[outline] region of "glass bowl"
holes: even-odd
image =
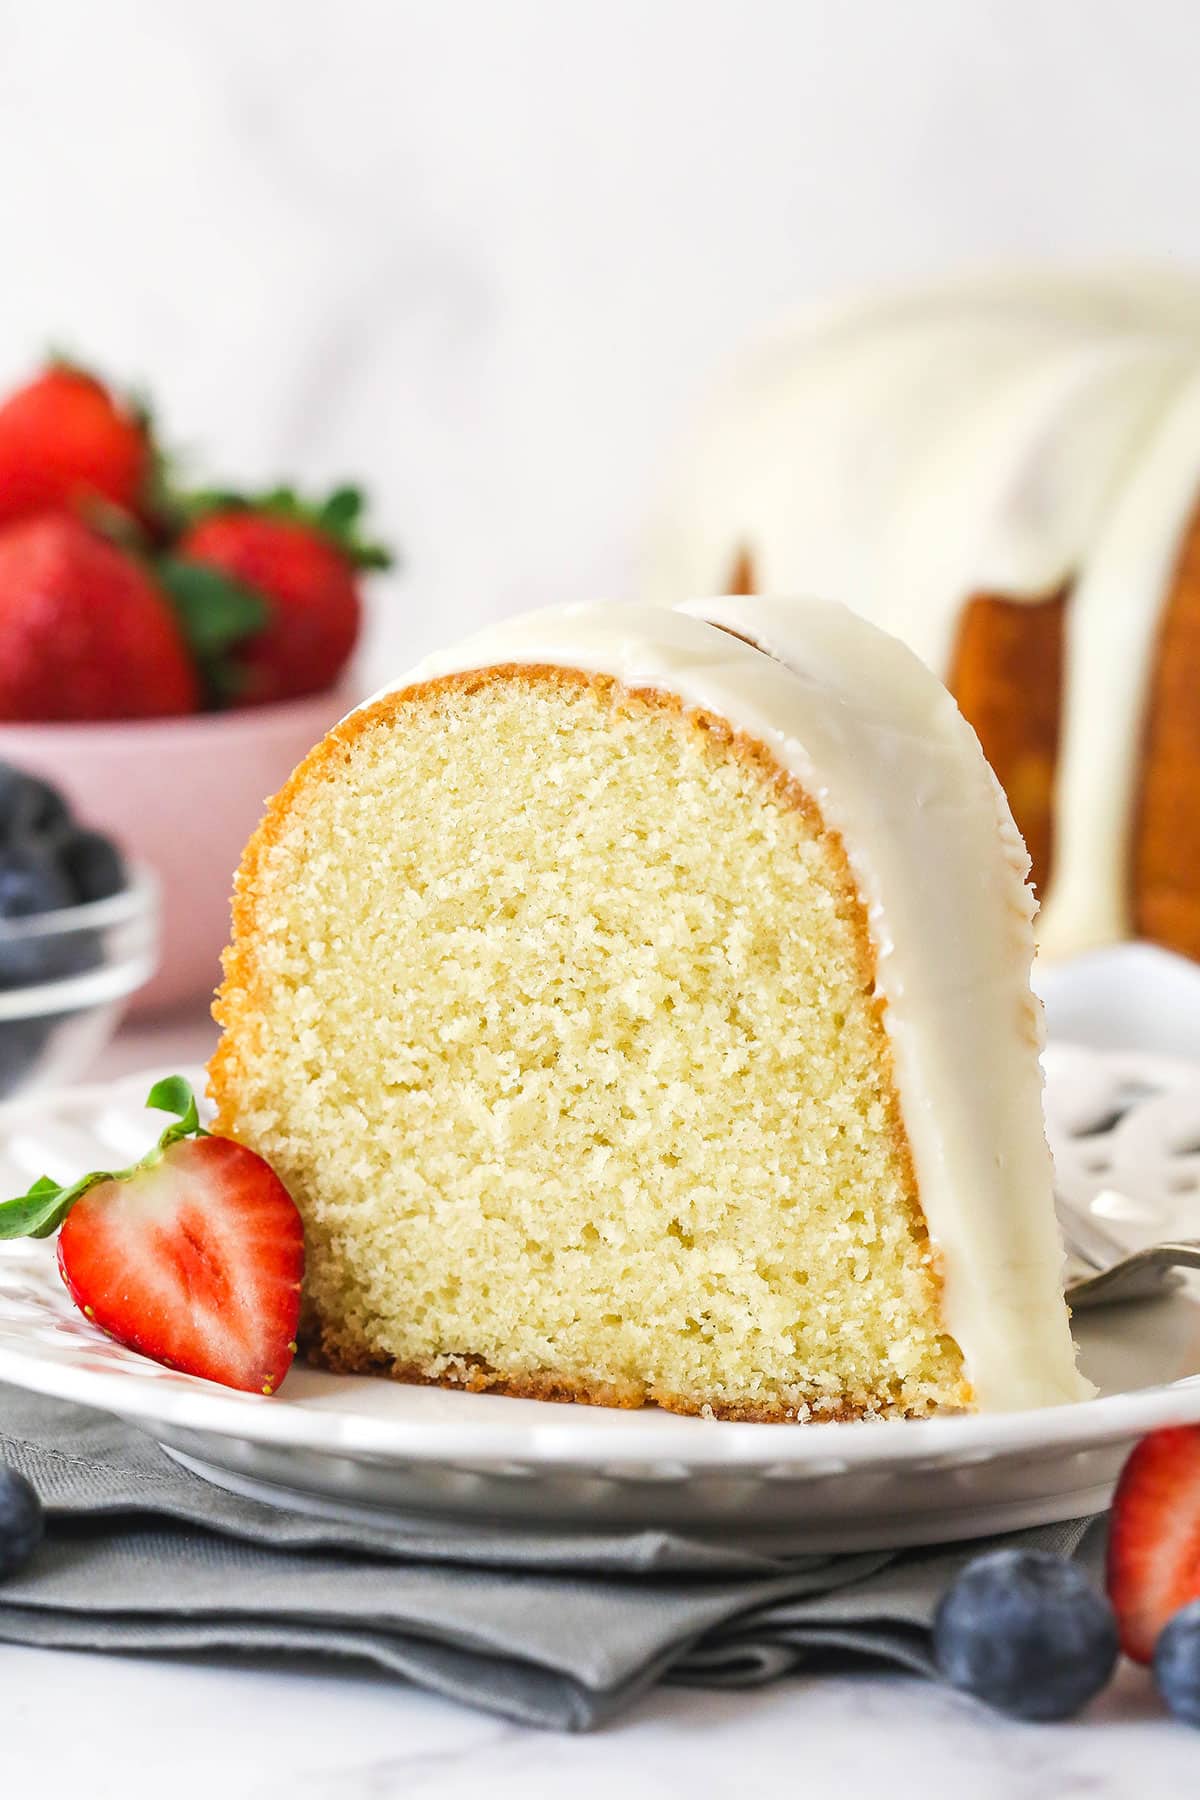
[[[0,1102],[76,1079],[113,1035],[127,1001],[153,974],[157,961],[159,936],[159,893],[156,879],[146,868],[134,867],[129,886],[110,898],[17,920],[0,920]]]

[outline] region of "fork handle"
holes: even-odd
[[[1145,1298],[1154,1292],[1153,1271],[1163,1272],[1180,1267],[1200,1268],[1200,1240],[1173,1240],[1153,1245],[1120,1260],[1106,1269],[1068,1285],[1067,1297],[1073,1310],[1081,1310],[1122,1299]]]

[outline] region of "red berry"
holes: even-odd
[[[239,679],[238,704],[257,704],[311,694],[332,686],[344,667],[359,636],[362,606],[353,563],[332,538],[311,524],[240,507],[207,515],[186,534],[177,549],[181,558],[213,567],[266,598],[272,613],[268,624],[234,649],[230,658]]]
[[[1150,1663],[1159,1632],[1179,1609],[1200,1597],[1200,1425],[1159,1430],[1143,1440],[1127,1459],[1114,1496],[1108,1551],[1108,1592],[1118,1619],[1122,1648],[1135,1662]]]
[[[151,451],[145,424],[119,405],[103,384],[88,374],[67,366],[55,366],[9,397],[0,407],[0,524],[49,510],[77,509],[97,500],[135,516],[140,511],[151,465]]]
[[[197,677],[171,606],[140,564],[78,519],[64,514],[43,516],[0,531],[0,721],[98,720],[154,717],[195,711],[200,699]]]
[[[156,1160],[91,1187],[72,1206],[61,1228],[58,1249],[59,1268],[75,1303],[103,1330],[125,1345],[175,1369],[250,1392],[271,1393],[280,1385],[295,1355],[304,1259],[303,1229],[295,1204],[269,1165],[249,1149],[229,1139],[205,1136],[174,1141]]]

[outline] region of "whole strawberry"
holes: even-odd
[[[224,664],[225,699],[235,704],[252,705],[304,696],[329,687],[338,679],[357,641],[363,616],[358,573],[364,569],[386,567],[391,559],[379,546],[364,543],[357,533],[363,498],[355,489],[343,488],[320,508],[305,507],[290,490],[278,490],[256,502],[222,494],[200,501],[198,517],[179,542],[165,577],[178,598],[190,572],[200,567],[225,576],[238,594],[255,593],[267,603],[266,622],[227,651]]]
[[[120,404],[100,380],[69,364],[55,364],[0,405],[0,525],[46,511],[103,511],[113,509],[132,517],[141,517],[148,502],[154,459],[144,416]]]
[[[87,721],[144,718],[190,712],[199,707],[199,683],[172,606],[140,563],[72,514],[46,514],[0,532],[0,721]]]

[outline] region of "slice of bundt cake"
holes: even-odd
[[[1041,1105],[1027,857],[976,740],[940,684],[903,646],[836,606],[728,600],[703,617],[629,606],[578,607],[522,617],[436,658],[343,721],[312,753],[269,809],[240,869],[211,1080],[221,1128],[266,1155],[293,1191],[306,1224],[309,1353],[328,1367],[519,1394],[772,1420],[1020,1407],[1081,1397],[1065,1308]]]

